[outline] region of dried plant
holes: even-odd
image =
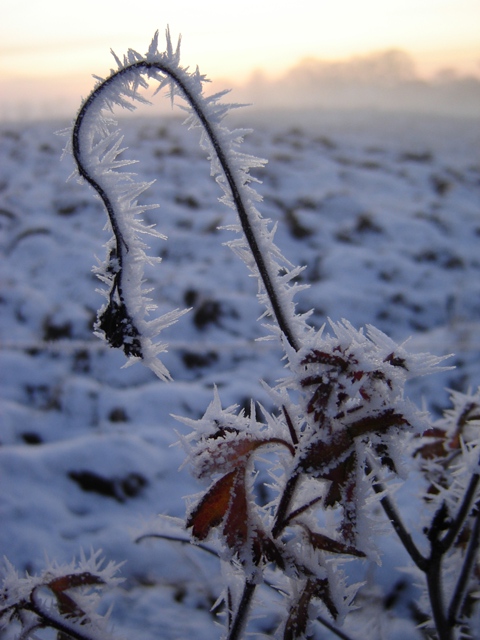
[[[167,347],[154,339],[185,312],[177,310],[152,320],[154,308],[145,288],[142,266],[151,259],[142,238],[147,234],[161,235],[138,217],[148,208],[137,200],[148,185],[122,169],[130,162],[119,158],[123,138],[109,112],[118,106],[132,110],[137,102],[146,102],[141,92],[151,80],[169,91],[172,102],[181,99],[188,127],[201,129],[201,143],[211,163],[211,172],[224,192],[222,200],[238,213],[239,223],[229,227],[238,236],[228,244],[259,280],[258,295],[269,336],[278,339],[283,347],[288,375],[268,391],[277,410],[246,413],[234,406],[223,409],[218,390],[201,420],[177,418],[192,429],[182,440],[192,472],[207,488],[190,503],[182,534],[164,536],[184,541],[186,531],[201,548],[207,540],[228,568],[223,599],[225,607],[225,638],[235,640],[245,633],[258,586],[266,582],[285,598],[275,638],[310,638],[320,624],[342,639],[355,637],[342,626],[353,615],[357,617],[359,584],[349,584],[345,562],[378,561],[372,505],[379,503],[412,561],[408,569],[424,587],[425,596],[417,611],[425,637],[443,640],[478,637],[479,617],[478,599],[480,522],[479,469],[480,394],[452,394],[453,407],[438,422],[412,404],[405,396],[406,381],[444,369],[441,358],[425,354],[412,354],[371,325],[358,331],[347,321],[326,323],[319,332],[308,325],[309,314],[296,314],[294,295],[303,288],[296,280],[302,269],[289,264],[273,241],[275,228],[260,215],[250,169],[261,167],[265,162],[239,151],[245,130],[228,131],[222,121],[232,105],[221,102],[225,92],[206,97],[203,92],[204,76],[180,66],[180,46],[173,48],[168,30],[166,52],[158,53],[157,33],[144,57],[131,49],[106,79],[101,79],[82,106],[74,125],[71,146],[80,177],[92,186],[105,204],[112,233],[105,263],[95,271],[105,287],[106,302],[99,312],[95,331],[115,347],[123,348],[129,363],[141,361],[165,381],[171,376],[158,357]],[[65,592],[80,586],[97,586],[103,578],[101,572],[83,570],[79,573],[29,579],[28,593],[12,597],[7,576],[0,616],[8,621],[14,617],[21,622],[23,639],[38,625],[48,625],[73,638],[95,637],[86,632],[91,616]],[[408,471],[417,472],[424,482],[419,487],[423,518],[418,530],[409,532],[393,499],[392,484],[403,482]],[[55,620],[36,608],[39,586],[48,588],[57,600]],[[258,460],[269,468],[269,502],[259,499]],[[58,625],[75,618],[75,629]]]

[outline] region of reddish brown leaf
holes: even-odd
[[[314,597],[322,600],[329,611],[335,619],[338,615],[338,611],[335,605],[330,591],[329,584],[327,579],[317,579],[313,578],[308,580],[303,591],[292,607],[286,622],[283,638],[285,640],[295,640],[304,637],[306,631],[309,618],[308,612],[309,604]]]
[[[393,409],[388,409],[382,413],[375,416],[368,416],[352,423],[346,427],[352,438],[374,433],[382,434],[387,432],[391,427],[407,425],[408,423],[403,414],[395,413]]]
[[[455,433],[452,438],[448,443],[448,446],[450,450],[456,450],[460,449],[461,445],[461,440],[460,433]]]
[[[314,584],[313,595],[318,598],[322,600],[332,616],[336,619],[339,613],[337,608],[333,600],[331,593],[329,584],[328,579],[317,579]]]
[[[207,450],[203,449],[199,454],[204,456],[205,460],[202,464],[202,469],[200,477],[204,477],[214,473],[221,473],[227,471],[233,467],[241,466],[245,467],[251,455],[260,447],[272,444],[279,444],[288,448],[290,452],[294,455],[294,449],[291,444],[280,438],[268,438],[258,439],[249,434],[242,436],[238,435],[235,439],[227,440],[223,438],[215,437],[213,442],[209,444]],[[204,455],[207,451],[208,456]]]
[[[408,424],[403,414],[395,413],[393,409],[389,409],[378,415],[364,417],[347,425],[332,436],[329,441],[321,440],[315,440],[307,448],[299,464],[299,469],[303,472],[319,478],[327,478],[329,472],[325,474],[324,469],[332,468],[332,464],[345,459],[346,454],[354,447],[354,438],[365,436],[370,433],[375,434],[387,433],[393,427]]]
[[[73,598],[63,592],[56,592],[55,595],[57,600],[58,608],[59,612],[63,615],[67,617],[74,618],[81,618],[85,616],[85,612],[79,607]]]
[[[285,551],[278,548],[274,540],[267,535],[264,531],[257,528],[254,532],[252,541],[253,545],[254,557],[255,564],[258,565],[263,557],[268,562],[273,563],[281,569],[285,569]]]
[[[354,479],[356,459],[356,455],[353,450],[348,456],[327,472],[322,475],[322,479],[330,480],[331,484],[324,501],[325,506],[333,506],[338,503],[341,503],[345,498],[345,487]]]
[[[68,589],[82,586],[104,584],[104,582],[100,577],[89,572],[84,572],[79,574],[72,574],[56,578],[49,582],[47,586],[56,593],[64,591]]]
[[[423,438],[432,438],[415,451],[415,456],[419,455],[425,459],[445,458],[452,451],[456,451],[461,448],[461,438],[465,427],[469,422],[480,419],[475,412],[479,409],[475,403],[470,403],[464,409],[457,420],[455,432],[449,434],[444,430],[434,426],[423,433]]]
[[[245,546],[248,536],[248,512],[244,473],[237,473],[232,487],[230,491],[230,499],[224,525],[223,532],[227,545],[235,551],[240,553],[245,550]]]
[[[346,371],[349,365],[348,360],[344,359],[343,357],[326,352],[324,352],[314,349],[301,361],[301,364],[319,364],[328,365],[338,369],[341,371]]]
[[[415,456],[420,455],[424,459],[429,459],[442,458],[446,456],[447,452],[445,448],[445,441],[439,440],[435,440],[425,444],[415,451]]]
[[[56,578],[50,581],[47,585],[55,595],[57,601],[59,612],[63,615],[69,617],[81,618],[85,616],[85,612],[78,606],[74,599],[69,596],[65,591],[73,588],[85,586],[104,584],[104,582],[100,577],[88,572],[84,572],[79,574],[72,574]]]
[[[352,546],[333,539],[323,534],[308,530],[308,533],[310,542],[315,549],[324,550],[332,553],[353,555],[357,557],[365,557],[365,553]]]
[[[221,523],[227,512],[231,499],[231,492],[235,482],[239,470],[234,470],[224,476],[214,483],[192,512],[187,520],[186,527],[188,528],[192,527],[192,533],[194,537],[200,540],[204,540],[208,535],[211,529]]]
[[[446,431],[442,429],[436,427],[432,427],[424,431],[422,435],[423,437],[434,438],[438,438],[445,439],[446,437]]]
[[[343,429],[328,441],[317,440],[311,443],[306,450],[299,464],[300,470],[314,477],[330,479],[332,464],[336,469],[339,464],[343,464],[347,452],[354,447],[354,443],[347,430]]]

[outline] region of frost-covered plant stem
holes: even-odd
[[[387,488],[374,475],[374,480],[372,487],[376,494],[381,496],[380,503],[387,517],[402,543],[405,549],[413,561],[421,571],[425,571],[426,567],[426,560],[420,552],[414,542],[411,535],[407,530],[400,515],[397,510],[392,500],[388,494]],[[372,469],[367,461],[366,470],[368,474],[372,474]]]
[[[183,440],[195,477],[211,481],[203,496],[188,510],[185,526],[198,544],[216,534],[222,558],[232,570],[232,585],[241,572],[242,588],[226,588],[227,640],[239,640],[244,634],[257,585],[267,582],[264,571],[273,570],[283,584],[277,591],[286,595],[286,605],[277,634],[285,640],[308,637],[311,623],[318,620],[341,638],[349,638],[336,626],[351,612],[356,588],[346,586],[342,565],[348,559],[379,561],[366,505],[374,493],[412,561],[424,575],[431,610],[425,614],[429,632],[442,640],[453,640],[468,615],[464,606],[477,562],[480,527],[478,495],[478,439],[471,433],[480,423],[480,397],[454,398],[458,406],[436,427],[403,395],[407,380],[437,371],[442,358],[409,352],[372,326],[357,331],[347,320],[330,324],[331,335],[324,328],[317,332],[295,310],[293,295],[302,287],[292,283],[302,268],[291,266],[272,241],[274,233],[252,203],[260,198],[250,186],[249,168],[261,166],[262,161],[240,154],[236,149],[242,136],[219,125],[229,106],[218,102],[223,93],[204,97],[200,72],[190,73],[179,65],[179,47],[174,53],[167,30],[167,51],[159,54],[156,34],[145,57],[131,50],[106,80],[101,79],[80,110],[72,132],[72,147],[79,174],[97,191],[105,206],[113,233],[105,267],[96,271],[106,286],[107,305],[100,311],[97,327],[112,346],[121,347],[129,358],[141,360],[165,380],[170,375],[156,357],[165,345],[153,345],[152,338],[179,317],[178,311],[149,322],[144,319],[153,306],[143,296],[141,263],[148,259],[137,234],[155,232],[134,217],[147,208],[137,205],[137,197],[149,185],[134,183],[130,175],[118,171],[129,162],[119,159],[121,138],[103,112],[117,105],[131,109],[134,101],[146,102],[138,92],[152,79],[186,102],[187,123],[202,130],[202,145],[208,150],[213,174],[226,195],[221,200],[236,210],[241,224],[229,227],[244,234],[230,245],[259,279],[259,298],[274,321],[273,333],[281,339],[290,376],[269,391],[278,411],[257,420],[253,406],[249,418],[235,406],[223,409],[217,392],[201,420],[178,418],[193,429]],[[408,444],[422,442],[411,459],[430,485],[422,497],[432,518],[424,530],[430,555],[422,555],[390,496],[382,471],[401,478],[398,468]],[[265,448],[275,459],[271,471],[275,498],[266,505],[259,504],[255,492],[255,461]],[[461,570],[453,588],[446,589],[447,560],[457,561],[461,556]],[[318,515],[333,514],[323,526]],[[459,539],[462,533],[469,537],[467,547]],[[334,621],[330,623],[317,607]]]
[[[460,531],[468,515],[480,481],[480,475],[477,473],[473,473],[468,486],[465,491],[463,499],[459,507],[456,517],[450,524],[444,537],[441,542],[442,548],[446,551],[451,547]]]
[[[78,625],[69,624],[65,616],[55,616],[52,611],[48,611],[43,604],[38,594],[39,588],[37,587],[31,591],[29,602],[22,605],[22,610],[26,612],[31,612],[39,618],[35,628],[43,628],[48,627],[75,640],[98,640],[95,634],[90,635],[87,630],[84,631],[79,629]]]
[[[475,565],[475,561],[480,545],[480,501],[478,501],[475,506],[476,513],[475,520],[464,561],[451,601],[448,611],[448,623],[453,628],[457,621],[457,616],[464,599],[466,590],[470,577]]]
[[[108,194],[88,169],[82,146],[82,129],[85,118],[93,104],[107,92],[111,85],[121,82],[123,78],[129,79],[137,74],[155,75],[159,73],[170,79],[176,86],[193,111],[208,137],[223,171],[231,192],[231,196],[247,241],[272,307],[277,324],[291,347],[298,350],[299,345],[283,309],[275,283],[275,277],[270,273],[270,269],[260,248],[256,233],[252,226],[242,194],[240,186],[222,145],[219,140],[217,131],[205,114],[204,107],[191,89],[184,74],[166,59],[152,61],[143,60],[127,65],[99,84],[82,106],[75,121],[72,137],[72,149],[79,173],[96,191],[105,205],[116,240],[116,248],[118,260],[118,271],[115,278],[115,285],[122,300],[123,297],[122,275],[125,255],[130,250],[117,224],[117,213]]]
[[[480,500],[473,506],[475,517],[467,549],[450,603],[446,606],[443,585],[442,561],[454,543],[472,509],[472,502],[480,479],[478,474],[474,473],[471,478],[454,520],[448,520],[445,504],[441,505],[433,517],[431,526],[427,533],[427,537],[430,543],[430,553],[428,557],[423,556],[413,541],[384,485],[375,478],[373,486],[374,491],[381,496],[380,502],[388,518],[407,552],[415,564],[425,575],[432,612],[439,640],[454,640],[454,630],[458,623],[457,616],[463,602],[468,583],[475,564],[474,560],[480,545]],[[367,464],[367,472],[371,474],[371,467]]]
[[[228,640],[238,640],[241,638],[246,625],[250,608],[257,584],[253,581],[248,579],[245,582],[241,598],[229,629],[228,636]]]

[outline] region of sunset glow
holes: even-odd
[[[238,83],[247,79],[254,70],[262,69],[269,76],[276,77],[306,57],[334,60],[395,48],[405,51],[414,57],[418,74],[428,77],[447,67],[460,74],[480,77],[480,2],[476,0],[419,0],[340,0],[334,3],[323,0],[298,0],[294,3],[282,4],[275,0],[244,0],[234,3],[217,0],[178,0],[172,4],[145,0],[141,4],[116,0],[83,0],[81,4],[67,0],[24,1],[4,0],[0,28],[0,92],[10,91],[19,82],[56,79],[83,87],[91,84],[91,73],[107,75],[111,65],[110,47],[121,55],[130,47],[144,53],[156,28],[163,31],[168,24],[175,40],[182,33],[182,58],[185,65],[198,65],[210,78],[225,79]],[[1,94],[0,103],[8,97]]]
[[[108,52],[110,47],[122,50],[130,46],[143,51],[156,28],[164,29],[168,22],[174,34],[183,33],[185,57],[208,67],[210,74],[246,74],[258,67],[277,72],[308,56],[333,59],[394,47],[407,50],[428,67],[453,66],[480,70],[480,3],[476,0],[364,0],[341,0],[337,2],[302,0],[291,6],[268,0],[243,0],[236,6],[222,0],[178,1],[164,7],[158,1],[146,0],[139,5],[128,2],[85,0],[81,3],[58,0],[15,2],[7,0],[3,6],[0,34],[1,76],[24,75],[56,75],[68,72],[81,72],[109,64]]]

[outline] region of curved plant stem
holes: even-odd
[[[207,545],[201,543],[197,543],[193,544],[189,538],[185,538],[171,534],[151,533],[153,534],[144,534],[138,537],[134,542],[138,543],[146,539],[153,538],[161,539],[169,541],[179,542],[179,543],[192,546],[201,550],[220,559],[220,556],[217,551]]]
[[[405,549],[419,569],[425,572],[427,569],[427,559],[422,555],[413,541],[412,537],[406,529],[404,524],[393,502],[387,494],[385,485],[379,481],[374,474],[373,490],[378,494],[384,494],[380,501],[382,507],[387,517],[391,523],[394,529],[401,541]],[[365,467],[367,474],[370,474],[373,470],[367,461]]]
[[[166,62],[142,60],[132,64],[118,71],[99,84],[82,106],[74,125],[72,138],[73,146],[73,154],[81,176],[95,189],[101,198],[107,210],[117,242],[117,254],[120,270],[118,277],[118,289],[121,296],[121,278],[122,256],[124,250],[128,251],[128,247],[120,245],[124,242],[115,222],[115,212],[108,194],[88,172],[85,168],[82,160],[81,137],[80,132],[86,115],[93,102],[113,83],[121,77],[135,72],[144,73],[155,70],[168,76],[180,89],[185,99],[190,105],[198,118],[214,149],[227,180],[243,231],[257,266],[259,273],[268,296],[278,325],[291,347],[298,351],[300,346],[284,313],[280,302],[278,293],[274,284],[275,275],[271,273],[260,249],[258,240],[250,223],[246,207],[234,174],[216,133],[203,111],[201,104],[175,69],[171,68]]]
[[[63,619],[52,615],[51,611],[45,611],[38,602],[37,593],[36,595],[37,587],[31,591],[29,602],[25,604],[24,608],[36,614],[40,619],[43,626],[47,626],[58,631],[59,633],[59,637],[65,635],[75,640],[95,640],[96,636],[85,632],[81,632],[77,629],[69,624]]]
[[[247,579],[245,583],[243,593],[227,637],[227,640],[239,640],[245,627],[250,606],[257,584],[252,581]]]
[[[353,640],[352,637],[341,630],[337,628],[330,622],[322,616],[318,615],[316,619],[317,621],[328,629],[338,637],[342,640]]]

